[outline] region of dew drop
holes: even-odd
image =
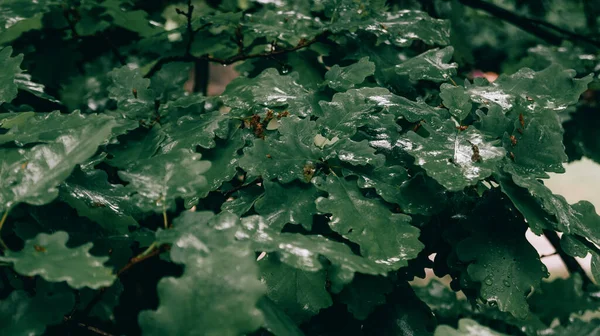
[[[505,287],[510,287],[511,285],[511,284],[508,280],[504,280],[503,283]]]
[[[486,277],[484,281],[486,285],[492,285],[493,283],[493,279],[489,276],[487,277]]]

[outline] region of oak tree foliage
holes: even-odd
[[[563,163],[585,157],[600,163],[598,72],[600,68],[598,10],[586,1],[404,0],[179,0],[7,0],[0,3],[0,334],[13,335],[523,335],[597,335],[600,320],[588,317],[597,311],[600,275],[600,215],[589,201],[570,204],[543,184],[549,173],[563,173]],[[548,271],[525,236],[527,229],[548,237],[567,266],[570,278],[548,281]],[[221,93],[208,95],[207,86],[215,80],[214,65],[223,65],[240,73]],[[425,287],[412,283],[429,269],[438,277],[449,276],[450,287],[434,279]],[[574,257],[592,256],[591,277],[582,271]]]

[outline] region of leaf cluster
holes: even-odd
[[[543,184],[549,173],[562,173],[564,162],[585,156],[598,161],[598,143],[595,134],[595,58],[592,40],[556,31],[572,39],[554,47],[548,34],[513,42],[514,30],[493,22],[475,29],[486,12],[518,25],[525,17],[479,1],[384,2],[379,0],[273,1],[97,1],[11,0],[0,4],[0,135],[0,323],[9,335],[123,334],[132,335],[578,335],[598,333],[599,319],[580,320],[582,313],[597,311],[600,271],[600,215],[588,201],[570,204]],[[574,265],[569,278],[548,282],[549,272],[525,234],[527,230],[548,236],[568,265],[590,254],[592,279]],[[221,94],[207,95],[207,80],[215,70],[209,64],[227,65],[240,73]],[[553,27],[552,10],[514,2],[514,13],[529,12]],[[450,280],[448,285],[435,280],[422,287],[413,282],[427,273]],[[492,81],[472,75],[480,68],[504,73]],[[486,46],[502,63],[495,69],[479,51]],[[566,1],[553,1],[552,6],[568,6]],[[585,18],[583,8],[571,8]]]

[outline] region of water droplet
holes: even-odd
[[[484,268],[488,268],[488,264],[484,264],[483,266]]]
[[[511,285],[511,284],[508,280],[504,280],[503,283],[505,287],[510,287]]]
[[[484,281],[486,285],[491,285],[493,284],[493,280],[492,278],[488,276],[489,277],[486,277]]]

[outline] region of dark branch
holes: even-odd
[[[144,255],[135,257],[130,260],[126,265],[117,272],[117,277],[119,277],[123,274],[130,270],[133,266],[144,261],[157,256],[171,248],[167,245],[163,245],[157,248],[156,248],[149,253]],[[92,309],[102,298],[108,287],[102,287],[96,295],[87,305],[82,311],[82,315],[86,316],[90,313]]]
[[[224,196],[226,200],[227,199],[236,192],[240,190],[245,189],[254,185],[256,185],[262,182],[262,177],[259,177],[254,180],[253,181],[246,184],[242,184],[224,192]]]
[[[116,336],[112,334],[104,331],[96,327],[91,326],[80,322],[78,322],[74,324],[76,325],[76,326],[87,330],[92,332],[98,335],[105,336]],[[72,322],[71,318],[66,316],[64,318],[64,323],[68,323]]]
[[[187,12],[183,12],[177,9],[177,13],[183,15],[187,18],[187,31],[188,39],[185,52],[185,55],[191,55],[191,49],[195,36],[195,35],[198,31],[193,30],[192,23],[192,18],[194,7],[191,0],[188,0],[187,7],[188,7]]]
[[[238,54],[226,59],[216,58],[208,55],[197,57],[191,55],[177,56],[171,56],[159,59],[152,67],[144,77],[151,77],[166,64],[174,62],[191,62],[201,60],[203,60],[214,63],[218,63],[222,65],[230,65],[239,61],[257,58],[269,58],[278,55],[280,55],[306,48],[320,40],[327,35],[327,32],[323,32],[312,39],[307,41],[301,40],[296,46],[289,48],[285,48],[275,49],[268,52],[253,54]]]
[[[540,20],[519,15],[491,3],[480,0],[458,0],[465,6],[482,10],[494,16],[510,23],[532,34],[537,36],[547,42],[554,45],[560,45],[564,39],[570,39],[575,41],[584,42],[594,46],[600,48],[600,41],[567,30],[550,23]]]
[[[577,273],[581,275],[583,282],[584,287],[594,282],[588,277],[585,271],[576,259],[566,254],[562,248],[560,244],[560,239],[555,231],[551,230],[544,230],[544,234],[555,250],[558,254],[565,265],[570,274],[574,274]]]

